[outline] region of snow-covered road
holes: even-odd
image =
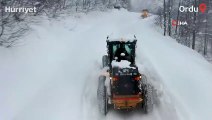
[[[30,25],[34,30],[24,37],[24,45],[19,46],[9,49],[0,48],[0,77],[0,120],[102,120],[162,120],[211,120],[212,104],[211,105],[212,98],[211,89],[212,81],[212,65],[205,60],[198,53],[178,44],[171,38],[162,36],[159,29],[154,24],[154,16],[146,19],[141,19],[139,13],[132,13],[125,10],[114,10],[106,12],[93,12],[86,15],[82,14],[76,14],[64,17],[57,20],[50,20],[46,19],[38,25]],[[106,117],[100,116],[97,107],[96,91],[97,87],[97,82],[100,71],[101,59],[102,55],[106,54],[106,36],[109,35],[112,37],[117,38],[133,36],[135,34],[138,40],[137,51],[137,63],[140,70],[147,76],[159,91],[161,95],[160,99],[161,101],[160,105],[156,107],[152,114],[146,115],[137,111],[124,114],[116,111],[110,111]]]

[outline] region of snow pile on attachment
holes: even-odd
[[[131,68],[136,69],[136,67],[135,66],[131,66],[131,63],[130,62],[126,60],[122,60],[121,62],[113,61],[112,62],[112,66],[116,67],[125,68]]]

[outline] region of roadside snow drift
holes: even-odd
[[[178,44],[171,38],[162,36],[159,29],[154,24],[154,16],[146,19],[141,19],[139,13],[132,13],[125,10],[118,11],[114,10],[107,12],[94,12],[86,14],[75,14],[64,16],[56,20],[49,20],[43,16],[43,21],[38,24],[31,25],[32,31],[20,41],[24,41],[21,45],[11,48],[0,48],[0,77],[0,120],[102,120],[162,120],[211,120],[212,116],[212,93],[212,65],[207,62],[204,58],[194,51]],[[106,52],[106,37],[109,35],[115,38],[122,38],[126,36],[132,36],[135,34],[138,40],[137,49],[137,57],[136,62],[141,72],[145,74],[150,82],[157,88],[160,95],[160,104],[154,108],[153,113],[146,115],[139,111],[135,111],[123,114],[117,111],[111,110],[106,117],[99,115],[96,96],[97,84],[98,77],[100,73],[101,58]]]

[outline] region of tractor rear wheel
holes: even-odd
[[[105,54],[102,58],[102,66],[103,68],[108,66],[109,62],[108,56],[106,55]]]
[[[143,108],[143,109],[145,113],[149,113],[152,112],[153,108],[153,103],[154,105],[153,101],[154,103],[153,96],[153,87],[149,84],[147,84],[143,86],[144,99]]]
[[[106,77],[104,76],[100,76],[99,79],[98,87],[97,94],[98,104],[99,110],[102,115],[106,115],[107,114],[108,100],[107,96],[107,92],[105,84]]]

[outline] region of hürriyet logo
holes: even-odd
[[[5,9],[5,12],[9,12],[13,13],[17,12],[28,13],[36,13],[37,11],[36,12],[36,7],[29,8],[23,7],[18,7],[20,8],[15,7],[7,6],[3,9]]]

